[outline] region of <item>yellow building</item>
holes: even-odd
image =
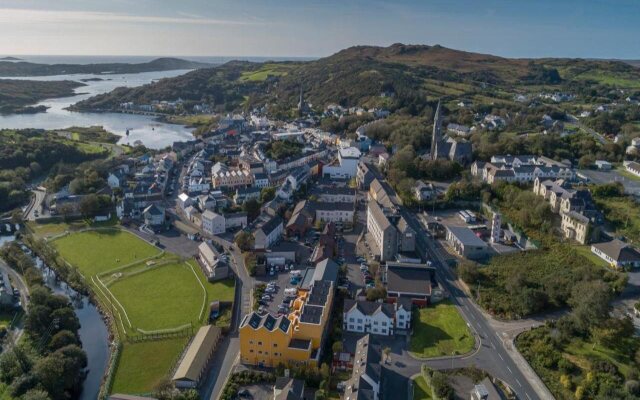
[[[254,312],[244,317],[240,325],[240,343],[241,361],[246,364],[273,367],[283,364],[297,364],[302,363],[317,366],[326,328],[330,315],[334,289],[333,282],[329,281],[315,281],[309,290],[298,290],[298,296],[292,303],[290,314],[276,317],[268,313],[262,316]]]

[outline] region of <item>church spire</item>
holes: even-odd
[[[438,156],[438,150],[437,148],[439,143],[442,139],[442,118],[441,101],[439,100],[434,116],[433,130],[432,135],[430,156],[431,160],[436,160]]]

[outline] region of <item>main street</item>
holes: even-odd
[[[474,332],[480,344],[479,350],[470,356],[455,357],[427,362],[425,363],[434,368],[456,368],[474,365],[485,370],[494,376],[508,383],[520,399],[554,399],[551,394],[528,364],[514,348],[511,335],[500,335],[489,321],[485,315],[466,294],[448,267],[441,254],[443,250],[437,241],[429,239],[427,234],[415,214],[402,207],[401,211],[402,215],[417,233],[417,248],[424,252],[423,256],[429,259],[436,270],[437,279],[450,294],[451,298],[468,325]]]

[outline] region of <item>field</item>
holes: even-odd
[[[241,73],[240,81],[253,81],[258,82],[266,80],[270,76],[282,76],[287,74],[292,67],[285,64],[264,64],[261,68],[255,71],[245,71]]]
[[[127,231],[111,230],[89,231],[74,233],[57,239],[53,243],[65,260],[79,269],[82,274],[88,277],[119,267],[154,256],[159,255],[161,251],[145,241],[138,239],[132,234]]]
[[[617,235],[624,236],[631,242],[637,242],[640,238],[640,209],[636,203],[631,198],[625,197],[611,197],[607,198],[596,198],[596,205],[602,210],[607,221],[611,223],[615,229]]]
[[[123,342],[123,351],[116,370],[112,392],[147,393],[170,371],[182,352],[191,332],[204,323],[208,315],[208,305],[214,300],[233,302],[235,289],[233,279],[209,284],[195,261],[184,261],[175,255],[166,253],[128,232],[116,229],[103,229],[71,233],[51,241],[63,258],[78,269],[93,288],[103,306],[115,315],[117,329]],[[163,336],[159,339],[143,341],[138,340],[148,334]],[[40,234],[63,229],[59,227],[39,228]],[[223,315],[220,324],[230,320],[229,316]]]
[[[413,328],[414,332],[410,342],[409,349],[414,356],[426,358],[444,356],[449,356],[453,354],[464,354],[470,352],[474,346],[474,339],[465,322],[460,315],[453,304],[449,302],[443,302],[433,306],[427,307],[419,310],[413,318]]]
[[[112,390],[113,393],[148,393],[157,385],[177,361],[187,342],[187,338],[176,338],[159,341],[150,341],[135,343],[126,343],[123,348],[119,364],[115,376],[114,384]]]
[[[418,376],[420,377],[415,378],[413,382],[413,390],[414,388],[413,400],[431,400],[432,398],[431,393],[431,389],[423,376]]]

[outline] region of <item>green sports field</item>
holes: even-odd
[[[129,393],[148,393],[169,373],[188,341],[188,336],[140,342],[128,341],[145,333],[164,331],[176,331],[190,324],[195,330],[207,320],[209,303],[215,300],[233,302],[235,287],[233,279],[212,283],[208,282],[195,260],[186,261],[173,254],[165,253],[131,233],[114,228],[114,229],[74,232],[50,242],[64,259],[79,270],[94,290],[100,302],[115,315],[117,328],[124,343],[121,357],[116,368],[112,392]]]
[[[104,230],[88,231],[73,233],[57,239],[52,242],[64,259],[77,268],[86,278],[119,267],[157,255],[161,254],[161,250],[125,231],[114,229],[106,229]]]
[[[147,331],[172,328],[191,323],[197,325],[201,316],[201,312],[206,300],[206,293],[201,286],[197,276],[188,264],[176,262],[152,268],[153,269],[116,281],[108,286],[111,292],[123,306],[134,327]]]

